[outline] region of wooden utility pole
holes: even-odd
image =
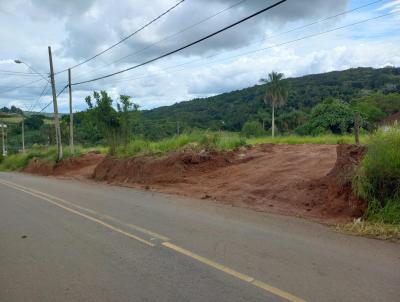
[[[50,70],[50,74],[52,90],[53,101],[54,115],[54,121],[56,133],[57,155],[57,159],[60,160],[63,158],[63,154],[61,138],[61,134],[59,118],[58,110],[57,99],[55,84],[54,73],[52,57],[51,47],[49,45],[48,47],[49,58]]]
[[[0,121],[1,123],[2,135],[2,155],[5,156],[6,156],[5,138],[5,134],[4,129],[5,126],[2,120]]]
[[[22,126],[21,124],[22,128],[21,130],[22,132],[22,152],[25,153],[25,144],[24,129],[24,119],[25,119],[23,115],[22,118]]]
[[[360,143],[359,138],[360,122],[360,113],[358,112],[356,112],[355,115],[354,131],[355,137],[355,142],[358,146]]]
[[[71,75],[71,69],[68,69],[68,78],[69,96],[69,103],[70,121],[69,129],[70,131],[70,148],[72,155],[74,152],[74,142],[73,125],[73,121],[72,102],[72,94]]]

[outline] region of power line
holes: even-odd
[[[222,10],[218,11],[218,12],[199,21],[175,33],[164,38],[145,47],[133,53],[127,55],[104,66],[105,67],[119,62],[127,58],[139,53],[160,43],[178,35],[182,33],[211,19],[221,14],[226,11],[231,9],[249,0],[241,0]]]
[[[37,73],[27,72],[12,71],[10,70],[0,70],[0,73],[6,73],[20,75],[33,75],[37,76],[38,75]]]
[[[246,21],[258,15],[279,5],[287,1],[288,0],[281,0],[272,5],[269,6],[253,14],[242,19],[223,28],[206,36],[188,44],[165,54],[139,64],[107,75],[88,80],[70,84],[72,85],[77,85],[91,82],[106,78],[137,68],[148,64],[183,50],[201,42],[210,38],[233,27]]]
[[[304,25],[290,29],[286,31],[281,32],[274,35],[267,36],[263,39],[260,41],[263,41],[267,39],[274,38],[274,37],[286,34],[302,29],[306,28],[311,26],[331,19],[336,18],[340,16],[345,15],[364,8],[375,4],[384,1],[382,0],[378,0],[353,8],[353,9],[342,12],[335,15],[329,16],[325,18],[317,20],[314,21],[305,25]]]
[[[287,41],[269,46],[253,50],[243,53],[224,58],[220,60],[215,61],[200,65],[198,66],[202,66],[224,61],[239,57],[253,53],[264,51],[270,49],[281,46],[293,43],[310,38],[321,35],[329,33],[335,31],[360,24],[380,18],[388,16],[396,13],[400,13],[399,11],[389,13],[366,19],[356,22],[342,26],[334,28],[324,31],[313,34],[308,35],[292,40]],[[205,59],[197,59],[177,65],[171,66],[159,71],[161,72],[170,69],[179,67],[204,60]],[[116,80],[113,82],[120,82],[124,81],[135,80],[154,77],[154,75],[145,76],[133,78],[127,78],[120,80]],[[207,57],[206,59],[212,58],[217,56],[218,54]],[[186,68],[183,68],[176,71],[181,71]]]
[[[38,79],[24,84],[19,86],[13,87],[7,90],[5,90],[1,92],[0,93],[1,94],[3,94],[14,90],[28,86],[31,84],[36,83],[40,81],[41,81],[45,80],[41,78],[42,79]]]
[[[129,57],[139,53],[161,42],[169,39],[194,27],[220,14],[241,4],[248,0],[241,0],[222,10],[185,28],[171,35],[166,37],[143,48],[133,53],[127,55],[110,63],[106,64],[100,68],[104,68],[121,61]],[[266,36],[262,39],[259,42],[276,37],[282,35],[290,33],[297,30],[303,29],[322,22],[344,15],[349,14],[356,11],[383,1],[384,0],[378,0],[354,8],[350,10],[344,11],[337,14],[320,19],[314,21],[305,25],[289,29],[290,30],[280,32],[276,34],[272,35]],[[185,65],[188,63],[184,63],[177,66]],[[91,71],[87,71],[82,74],[86,74]]]
[[[167,10],[157,17],[141,27],[134,32],[127,36],[122,39],[104,50],[89,58],[69,68],[63,70],[56,73],[54,74],[56,75],[63,72],[67,71],[69,69],[73,69],[86,63],[94,59],[108,51],[127,40],[144,29],[164,16],[181,4],[186,0],[182,0]]]
[[[48,86],[49,82],[46,82],[43,88],[43,89],[35,103],[30,107],[29,111],[32,111],[40,101],[40,100],[44,95],[47,91],[48,90]]]
[[[310,23],[297,27],[289,29],[290,30],[280,32],[274,35],[266,36],[257,42],[259,43],[272,38],[293,32],[294,31],[309,27],[316,24],[344,15],[349,14],[355,11],[356,11],[383,1],[384,0],[377,0],[358,7],[356,7],[350,10],[344,11],[340,13],[316,20]],[[228,10],[228,9],[240,4],[247,0],[242,0],[223,10],[218,13]],[[199,59],[186,63],[176,65],[176,67],[179,67],[183,65],[186,65],[192,62],[204,60],[205,59]],[[206,58],[206,59],[217,56],[218,54],[214,55],[212,55]],[[112,64],[118,62],[122,59],[126,58],[125,57],[111,63]],[[173,67],[167,67],[166,69],[162,69],[164,70],[172,68]],[[170,37],[176,35],[174,34],[170,36],[168,37]],[[150,47],[155,44],[153,44],[148,47]],[[140,49],[139,51],[135,53],[137,53],[141,51]],[[108,65],[102,67],[104,67],[110,65],[109,63]]]
[[[57,97],[63,93],[68,86],[69,85],[65,85],[62,89],[57,95]]]
[[[164,38],[144,47],[139,50],[129,54],[114,61],[106,64],[100,67],[101,69],[109,66],[119,62],[129,57],[133,56],[162,42],[170,39],[182,33],[211,19],[237,6],[249,0],[241,0],[219,11],[214,14],[207,17],[201,20],[186,27],[179,31]],[[78,75],[78,77],[82,76],[82,74],[86,74],[91,71],[87,71]]]
[[[363,23],[381,18],[398,13],[400,13],[400,11],[396,11],[389,13],[370,18],[361,20],[357,22],[334,28],[324,31],[317,33],[304,36],[293,40],[287,41],[277,44],[272,45],[267,47],[261,48],[236,55],[228,57],[218,61],[210,62],[205,64],[199,65],[202,66],[212,64],[218,62],[224,61],[235,58],[254,53],[263,51],[277,47],[293,43],[310,38],[322,35],[339,30],[353,26],[358,25]],[[200,59],[184,63],[179,65],[171,66],[160,71],[165,71],[165,70],[178,67],[192,63],[204,60],[205,59]],[[118,80],[113,82],[120,82],[130,80],[134,80],[155,77],[152,75],[148,75],[150,76],[146,76],[128,79]],[[41,112],[47,108],[51,103],[50,101],[40,112]],[[65,86],[61,92],[57,95],[59,95],[69,86]],[[211,56],[207,58],[218,56],[216,54]],[[176,70],[181,72],[184,69]]]

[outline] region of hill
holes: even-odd
[[[137,126],[137,131],[150,138],[160,138],[176,133],[178,121],[180,130],[192,128],[219,130],[240,131],[244,123],[249,120],[260,120],[264,119],[266,123],[270,123],[269,117],[271,108],[263,103],[263,98],[265,87],[260,85],[255,86],[211,97],[187,101],[142,112],[142,121]],[[349,104],[353,99],[377,92],[385,94],[392,93],[400,93],[400,68],[392,67],[379,68],[381,69],[367,68],[357,68],[285,79],[289,86],[289,94],[287,104],[277,111],[277,124],[278,128],[294,129],[303,123],[312,107],[324,100],[330,98],[340,99]]]

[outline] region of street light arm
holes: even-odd
[[[31,66],[24,62],[20,60],[15,60],[13,61],[17,64],[23,64],[25,65],[36,74],[37,74],[42,77],[42,78],[48,82],[49,82],[49,79],[45,77],[44,77],[42,73],[40,73],[33,68]]]

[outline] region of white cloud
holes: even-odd
[[[396,32],[400,21],[393,16],[359,25],[355,27],[306,40],[276,47],[274,45],[337,26],[359,21],[397,8],[399,0],[374,5],[365,9],[261,42],[256,42],[266,35],[271,35],[368,3],[368,1],[336,1],[309,0],[305,1],[289,1],[283,6],[184,52],[121,75],[101,81],[74,87],[74,99],[76,109],[84,108],[84,97],[94,90],[107,89],[115,98],[119,93],[132,95],[135,101],[147,108],[170,104],[195,97],[206,96],[251,86],[257,83],[259,78],[272,70],[283,71],[288,77],[360,66],[382,67],[389,64],[399,66],[400,35]],[[8,1],[0,0],[0,38],[3,42],[0,51],[0,69],[27,71],[11,61],[15,58],[23,59],[37,70],[48,71],[47,45],[53,45],[56,71],[71,66],[103,49],[134,30],[172,5],[173,1],[167,0],[143,1],[119,1],[118,6],[107,0],[66,1],[62,2],[47,0],[22,0]],[[116,71],[165,52],[232,22],[266,5],[264,1],[250,0],[196,27],[116,64],[108,65],[112,61],[149,45],[229,6],[236,2],[232,0],[192,0],[184,3],[164,18],[130,40],[90,63],[73,70],[73,82]],[[27,82],[32,78],[12,77],[0,75],[0,106],[17,102],[32,104],[37,98],[45,83],[36,83],[27,88],[1,95],[1,90]],[[262,47],[273,47],[265,51],[228,59],[228,57],[248,52]],[[58,91],[66,84],[66,75],[62,74],[56,78]],[[67,95],[60,95],[60,107],[62,111],[67,111]],[[52,101],[49,94],[42,99],[41,104]],[[164,69],[173,66],[177,68]]]

